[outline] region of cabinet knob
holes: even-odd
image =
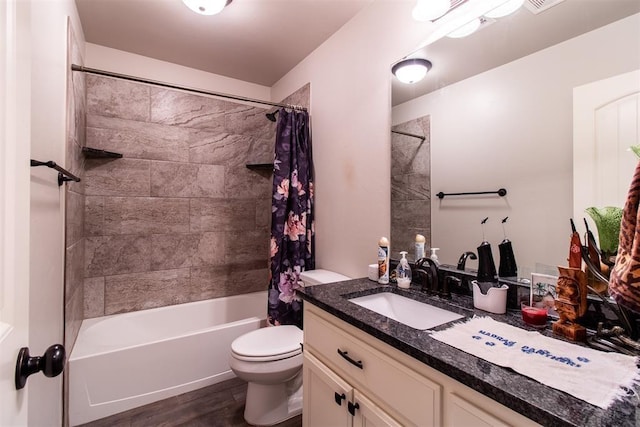
[[[340,394],[339,395],[336,391],[334,394],[335,402],[340,406],[341,406],[341,402],[346,399],[346,395],[344,393]]]
[[[354,416],[357,409],[359,409],[359,403],[356,402],[355,404],[351,402],[348,402],[348,410],[351,415]]]

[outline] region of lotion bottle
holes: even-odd
[[[378,283],[383,284],[389,284],[389,268],[390,246],[389,241],[386,237],[382,237],[378,243],[378,255],[377,259],[378,263]]]

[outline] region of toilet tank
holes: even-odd
[[[328,283],[350,280],[350,278],[341,274],[332,271],[320,269],[306,271],[300,272],[300,279],[304,284],[305,287]]]

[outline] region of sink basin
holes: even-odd
[[[380,293],[353,298],[349,299],[349,301],[382,315],[416,329],[423,330],[429,329],[456,320],[463,318],[465,316],[396,294],[389,292]]]

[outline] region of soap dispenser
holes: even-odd
[[[502,221],[503,231],[504,235],[504,239],[499,245],[500,261],[499,268],[498,272],[500,277],[507,278],[517,278],[517,266],[515,258],[512,247],[511,241],[506,238],[505,224],[508,218],[509,217],[505,217]]]
[[[401,251],[400,253],[402,257],[400,260],[396,269],[396,279],[398,287],[403,288],[409,288],[411,283],[412,275],[411,269],[408,260],[406,259],[407,251]]]

